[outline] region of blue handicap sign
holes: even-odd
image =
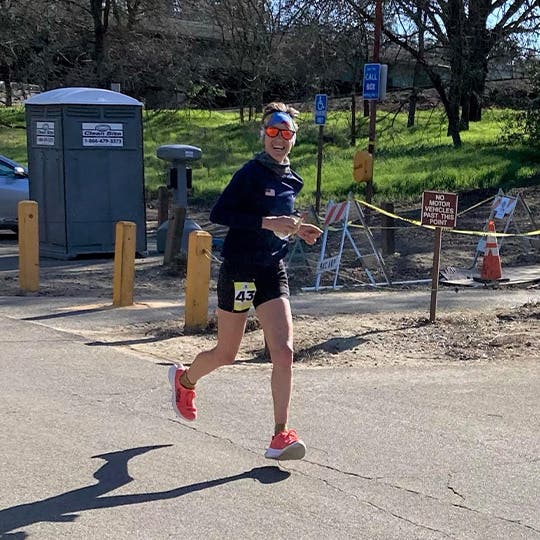
[[[370,64],[365,64],[364,67],[363,90],[363,98],[368,100],[372,99],[374,100],[379,99],[380,93],[380,78],[381,64],[375,63]]]
[[[315,98],[315,124],[320,125],[324,125],[326,121],[327,111],[327,94],[317,94]]]

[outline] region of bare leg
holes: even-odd
[[[293,330],[292,317],[289,300],[285,298],[277,298],[261,304],[257,309],[257,315],[261,323],[270,353],[272,364],[271,386],[273,399],[275,424],[286,426],[288,419],[292,388],[293,340]]]
[[[245,329],[247,317],[247,313],[232,313],[217,308],[218,324],[218,340],[217,344],[213,349],[199,353],[187,371],[187,376],[190,382],[194,384],[201,378],[210,373],[219,367],[225,365],[232,364],[236,357]]]

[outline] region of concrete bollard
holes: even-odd
[[[115,250],[114,265],[113,288],[113,305],[117,307],[129,306],[133,304],[134,274],[134,267],[136,243],[136,224],[133,222],[121,221],[116,223],[115,236]]]
[[[36,292],[39,288],[39,233],[38,210],[38,202],[27,200],[18,202],[18,233],[19,255],[19,283],[21,291],[30,292]]]
[[[208,302],[210,277],[212,236],[208,232],[197,230],[191,232],[189,236],[186,282],[185,325],[185,330],[194,330],[206,327],[208,320]]]

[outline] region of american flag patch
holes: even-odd
[[[275,190],[272,188],[266,188],[265,191],[265,196],[275,196]]]

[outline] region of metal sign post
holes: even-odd
[[[317,159],[317,175],[316,194],[315,209],[318,216],[320,209],[321,187],[322,156],[323,152],[323,141],[324,125],[326,121],[327,111],[327,94],[317,94],[315,98],[314,116],[316,125],[319,125]]]
[[[376,19],[374,45],[373,63],[364,64],[363,83],[363,97],[364,101],[369,101],[370,117],[369,123],[368,146],[368,151],[373,157],[375,150],[377,100],[384,98],[386,93],[387,66],[378,63],[379,59],[380,36],[382,25],[382,15],[381,0],[377,0],[376,5]],[[371,202],[373,194],[373,178],[371,177],[366,183],[365,195],[367,202]]]
[[[435,321],[439,277],[440,261],[440,256],[442,241],[442,234],[443,228],[452,229],[456,227],[458,198],[457,194],[451,193],[425,191],[422,196],[421,224],[435,227],[434,253],[433,258],[430,315],[431,324]]]

